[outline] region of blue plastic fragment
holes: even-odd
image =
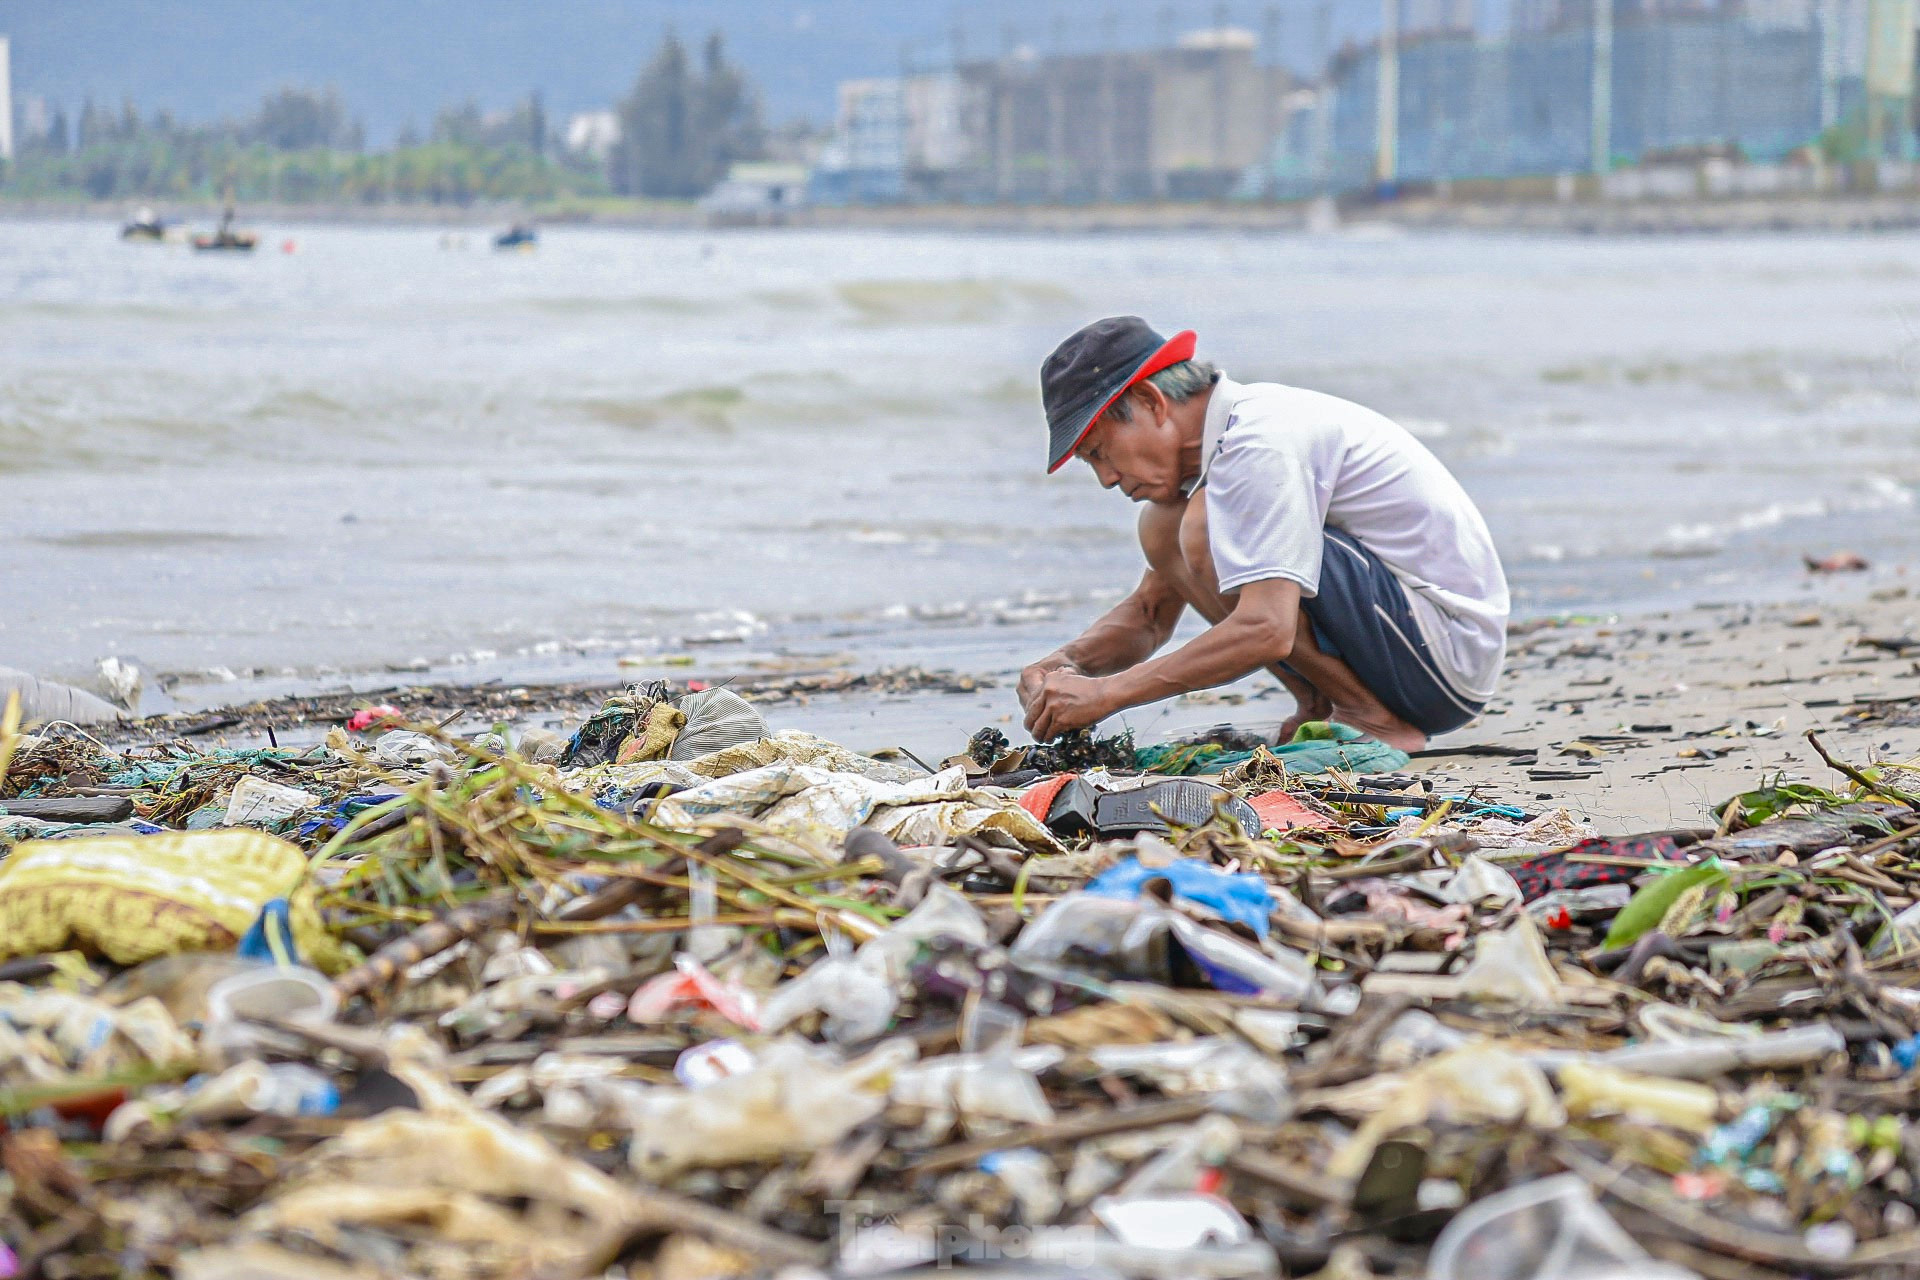
[[[291,926],[289,904],[286,898],[274,898],[265,903],[253,924],[240,941],[237,952],[240,957],[286,967],[297,966],[300,962]]]
[[[348,797],[334,804],[318,808],[316,817],[308,819],[299,826],[298,835],[303,838],[311,837],[321,832],[342,829],[354,818],[366,810],[398,799],[403,793],[395,791],[391,792],[362,794]]]
[[[1891,1049],[1894,1060],[1904,1070],[1912,1070],[1920,1059],[1920,1036],[1915,1036],[1894,1044]]]
[[[1085,892],[1097,896],[1128,899],[1138,897],[1145,885],[1154,880],[1165,880],[1171,887],[1175,899],[1207,908],[1224,920],[1245,925],[1261,939],[1267,935],[1274,898],[1265,882],[1256,874],[1223,872],[1202,858],[1181,859],[1161,867],[1143,867],[1137,858],[1130,858],[1105,871],[1086,886]]]

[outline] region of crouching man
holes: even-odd
[[[1134,592],[1072,642],[1023,670],[1018,691],[1030,732],[1041,742],[1133,706],[1233,681],[1266,667],[1292,692],[1298,707],[1281,741],[1308,720],[1336,720],[1404,751],[1472,721],[1492,694],[1504,659],[1509,590],[1485,521],[1459,483],[1411,433],[1376,412],[1326,394],[1272,383],[1238,384],[1195,356],[1193,331],[1164,340],[1137,316],[1098,320],[1063,341],[1041,368],[1051,473],[1077,455],[1103,484],[1142,505],[1138,532],[1148,568]],[[1189,606],[1210,626],[1179,649],[1155,658]]]

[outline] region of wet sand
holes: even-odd
[[[1903,587],[1849,599],[1844,588],[1827,588],[1789,604],[1709,606],[1603,623],[1548,627],[1514,637],[1503,694],[1477,724],[1435,744],[1440,749],[1482,744],[1535,750],[1533,758],[1432,755],[1418,762],[1440,779],[1567,805],[1608,833],[1711,823],[1709,808],[1781,771],[1830,786],[1845,783],[1815,755],[1804,734],[1816,729],[1835,757],[1856,764],[1920,755],[1920,603]],[[1909,641],[1909,646],[1876,647],[1866,641]]]

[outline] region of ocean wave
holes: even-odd
[[[72,550],[96,551],[179,550],[238,546],[268,541],[262,536],[216,531],[148,529],[109,529],[80,531],[66,534],[29,535],[26,540],[42,545]]]
[[[729,303],[724,299],[690,297],[678,295],[631,295],[627,296],[578,295],[534,297],[521,300],[522,307],[544,314],[563,316],[587,316],[632,314],[682,316],[715,314],[728,309]]]
[[[827,535],[857,544],[873,546],[896,546],[916,543],[982,547],[1019,546],[1031,543],[1037,534],[1032,527],[992,521],[917,520],[865,521],[828,518],[811,521],[800,527],[802,532]],[[1129,539],[1129,533],[1109,526],[1087,525],[1048,526],[1043,535],[1049,544],[1105,545]],[[766,526],[768,532],[789,533],[791,528]]]
[[[1075,301],[1072,292],[1051,283],[988,278],[986,279],[882,279],[845,282],[835,286],[835,295],[867,325],[937,325],[977,323],[1001,319],[1016,312],[1061,308]]]
[[[714,383],[655,394],[629,397],[605,394],[569,398],[554,402],[559,408],[601,425],[637,431],[669,426],[723,431],[756,426],[790,427],[799,424],[839,424],[879,418],[921,418],[941,412],[944,404],[936,399],[895,390],[857,385],[842,375],[826,370],[757,374],[732,382]]]
[[[1551,385],[1618,388],[1685,386],[1707,391],[1770,396],[1802,408],[1866,390],[1897,389],[1897,373],[1883,357],[1847,356],[1830,352],[1789,352],[1761,349],[1680,359],[1665,357],[1628,360],[1604,358],[1547,367],[1539,371],[1540,380]]]
[[[1810,499],[1772,502],[1721,520],[1671,524],[1648,553],[1660,558],[1680,558],[1718,554],[1731,540],[1788,524],[1816,520],[1844,514],[1863,514],[1911,506],[1915,499],[1912,490],[1885,476],[1870,478],[1861,490],[1837,499]]]
[[[122,319],[184,323],[221,319],[226,313],[202,306],[186,306],[127,301],[95,302],[39,300],[0,304],[0,324],[14,317],[32,320],[60,319],[107,320]]]
[[[254,420],[306,420],[314,417],[335,418],[348,414],[351,408],[341,400],[310,388],[277,391],[264,396],[245,411],[244,417]]]

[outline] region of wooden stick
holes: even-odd
[[[1873,781],[1858,769],[1833,757],[1821,741],[1816,730],[1808,729],[1805,736],[1824,763],[1847,777],[1868,792],[1903,805],[1911,810],[1920,811],[1920,799]]]
[[[505,923],[512,915],[517,904],[517,895],[509,890],[442,914],[403,937],[380,948],[366,962],[335,979],[333,985],[343,1003],[372,990],[397,984],[409,968],[449,949],[460,942]]]
[[[906,1166],[909,1173],[930,1173],[970,1165],[991,1152],[1017,1147],[1059,1145],[1114,1133],[1194,1120],[1208,1111],[1215,1100],[1209,1096],[1189,1096],[1120,1109],[1096,1108],[1052,1123],[1024,1126],[1000,1135],[957,1144],[922,1157]]]

